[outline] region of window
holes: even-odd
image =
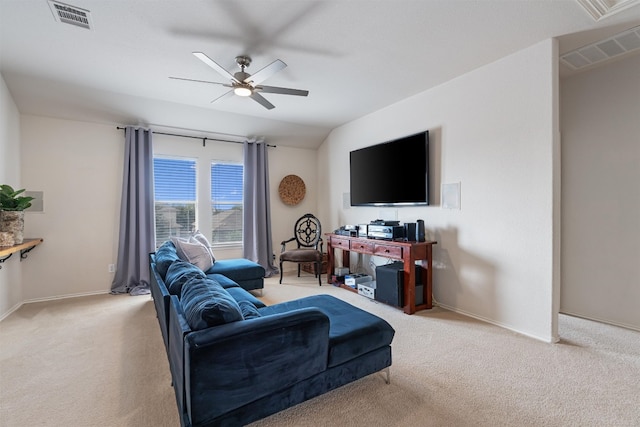
[[[211,187],[212,235],[211,240],[212,244],[242,244],[243,208],[243,166],[239,164],[213,162],[211,165]]]
[[[184,236],[196,229],[196,160],[190,159],[160,158],[154,158],[154,175],[155,217],[156,248],[172,236]]]
[[[155,213],[156,248],[172,236],[183,237],[197,229],[210,238],[212,246],[225,247],[241,246],[243,238],[243,164],[224,161],[212,161],[199,158],[154,157]],[[198,204],[198,200],[206,202]]]

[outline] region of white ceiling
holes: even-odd
[[[154,0],[68,0],[64,2],[91,11],[92,31],[56,21],[46,0],[0,0],[0,71],[21,113],[49,116],[117,125],[132,124],[235,135],[261,135],[278,140],[278,144],[313,148],[319,145],[331,129],[452,79],[481,66],[546,39],[559,37],[560,54],[640,24],[639,4],[597,20],[576,0],[228,0]],[[249,54],[254,61],[247,71],[251,74],[279,58],[289,66],[266,80],[263,84],[310,90],[309,97],[264,94],[277,108],[268,111],[251,99],[234,97],[210,103],[227,89],[219,86],[173,80],[169,76],[223,82],[219,75],[191,54],[200,50],[231,72],[237,71],[234,59],[239,54]]]

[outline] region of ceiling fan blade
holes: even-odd
[[[170,76],[169,78],[171,79],[187,81],[212,84],[221,85],[229,87],[233,87],[229,84],[216,82],[200,80],[186,78],[176,77]]]
[[[253,92],[251,96],[250,97],[254,100],[259,103],[266,108],[270,110],[276,107],[259,94],[257,92]]]
[[[228,91],[216,98],[211,101],[211,103],[213,103],[219,100],[221,100],[233,96],[234,94],[233,90],[230,90]]]
[[[284,62],[278,59],[245,79],[243,83],[247,83],[252,82],[254,86],[265,80],[277,72],[281,70],[287,66]]]
[[[218,64],[208,57],[208,56],[201,52],[193,52],[194,57],[195,56],[207,65],[215,70],[224,77],[234,82],[239,82],[234,76]]]
[[[267,93],[284,94],[289,95],[304,96],[308,96],[309,91],[305,90],[300,90],[296,89],[286,88],[270,86],[256,86],[255,90]]]

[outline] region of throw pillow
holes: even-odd
[[[206,278],[193,277],[184,284],[182,290],[181,304],[186,318],[189,325],[192,330],[200,330],[208,327],[236,321],[243,320],[243,316],[240,308],[235,300],[216,282],[210,279]]]
[[[257,309],[253,304],[248,301],[244,300],[238,302],[238,304],[241,310],[243,316],[245,320],[254,318],[261,317],[261,315]]]
[[[213,263],[215,263],[215,257],[213,253],[212,247],[210,243],[206,237],[199,230],[195,230],[197,231],[194,231],[191,237],[202,244],[209,250],[212,260]]]
[[[169,267],[174,261],[179,260],[175,245],[169,240],[166,240],[157,250],[155,256],[156,267],[159,273],[164,280],[166,274]]]
[[[187,239],[176,237],[171,237],[171,240],[175,245],[179,258],[185,261],[195,265],[202,270],[205,271],[213,266],[213,260],[210,249],[191,236]]]
[[[171,264],[166,274],[165,283],[170,294],[177,295],[180,299],[183,286],[190,278],[197,277],[204,278],[205,276],[202,270],[196,266],[187,262],[179,260]]]

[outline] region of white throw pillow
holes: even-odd
[[[210,243],[206,237],[198,230],[195,230],[190,238],[194,239],[204,245],[208,250],[211,256],[213,264],[214,262],[215,264],[215,257],[213,253],[212,247]]]
[[[206,271],[212,267],[215,261],[211,248],[205,238],[200,234],[202,238],[197,238],[193,235],[188,238],[171,237],[171,240],[175,245],[178,255],[181,259],[194,265],[201,269],[202,271]],[[206,244],[202,242],[203,237]]]

